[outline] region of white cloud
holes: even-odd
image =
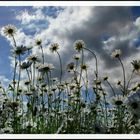
[[[41,9],[39,7],[34,14],[30,13],[28,12],[30,11],[24,10],[26,11],[21,11],[20,14],[19,13],[16,17],[16,19],[21,21],[22,24],[27,24],[34,21],[39,20],[44,20],[45,18],[44,14],[43,14]]]
[[[0,75],[0,82],[5,89],[8,85],[10,81],[10,80],[3,75]]]
[[[16,18],[22,22],[22,24],[28,24],[27,28],[31,27],[38,28],[38,25],[34,24],[35,20],[40,20],[49,21],[49,26],[42,30],[36,34],[32,36],[27,35],[20,30],[16,38],[19,44],[24,44],[28,45],[33,43],[32,39],[39,38],[43,39],[43,44],[45,55],[45,60],[50,63],[51,62],[58,68],[54,74],[54,76],[58,75],[59,71],[59,62],[57,54],[51,54],[48,48],[52,42],[56,42],[60,44],[60,49],[59,51],[63,61],[64,66],[72,60],[72,56],[74,52],[73,45],[74,41],[78,39],[83,39],[86,43],[87,47],[95,51],[98,57],[99,61],[99,68],[102,77],[106,73],[111,77],[110,79],[113,84],[118,80],[120,80],[122,76],[122,69],[117,60],[113,60],[110,56],[112,51],[117,48],[122,50],[123,54],[122,53],[122,58],[126,69],[129,76],[132,69],[131,62],[134,59],[139,59],[140,48],[134,47],[133,41],[137,39],[140,32],[139,24],[140,22],[139,16],[135,21],[131,21],[131,19],[128,7],[64,7],[64,10],[59,13],[56,18],[48,18],[48,16],[43,14],[43,8],[39,7],[40,8],[34,8],[35,12],[34,13],[30,13],[27,11],[18,14]],[[90,54],[86,56],[88,65],[90,66],[89,71],[89,77],[92,77],[93,70],[95,69],[94,63],[95,59]],[[33,47],[33,54],[41,55],[41,51],[37,47]],[[111,36],[107,39],[102,41],[101,38],[103,34]]]

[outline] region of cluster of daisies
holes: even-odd
[[[59,50],[60,47],[58,43],[51,44],[50,49],[51,52],[57,54],[59,66],[57,69],[53,64],[46,63],[43,43],[43,40],[39,39],[35,40],[35,46],[38,46],[41,52],[41,56],[35,55],[32,54],[32,47],[23,45],[17,46],[17,43],[15,35],[17,32],[17,28],[12,25],[8,25],[2,28],[2,35],[11,39],[12,45],[12,56],[14,61],[13,66],[13,77],[7,88],[0,84],[0,133],[25,134],[67,134],[77,134],[81,133],[86,134],[121,134],[140,133],[140,83],[136,83],[132,86],[131,82],[134,76],[135,75],[139,76],[140,72],[140,60],[133,60],[131,64],[133,68],[131,76],[127,78],[125,66],[121,58],[122,53],[121,50],[114,50],[111,55],[114,58],[120,63],[123,77],[117,82],[118,88],[116,88],[111,82],[109,77],[107,76],[101,78],[98,68],[98,59],[96,53],[92,50],[85,46],[85,42],[81,40],[77,40],[74,44],[74,48],[76,52],[70,63],[65,66],[63,64]],[[85,52],[90,53],[95,61],[92,66],[87,65],[85,56]],[[90,67],[94,69],[89,81],[89,69]],[[56,69],[59,73],[58,77],[54,77],[54,72]],[[22,74],[26,75],[26,79],[22,79]],[[64,78],[64,73],[68,75],[68,78]],[[106,86],[109,88],[104,88]]]

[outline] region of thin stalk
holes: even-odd
[[[112,91],[114,96],[116,96],[116,94],[112,86],[108,80],[106,80],[107,83],[110,87]]]
[[[13,102],[14,100],[15,88],[15,84],[16,72],[17,64],[16,59],[16,55],[15,57],[15,64],[14,69],[13,82],[14,91],[13,96]],[[17,46],[16,41],[13,34],[12,33],[12,38],[14,43],[15,49]]]
[[[129,86],[131,80],[132,80],[134,72],[134,69],[131,74],[130,79],[128,81],[126,88],[127,91]]]
[[[35,83],[35,61],[33,64],[33,87]]]
[[[29,81],[31,82],[31,81],[28,69],[26,69],[26,70],[28,77]]]
[[[60,71],[61,69],[60,74],[60,84],[62,80],[62,72],[63,74],[62,67],[62,62],[59,52],[57,50],[57,54],[59,58],[60,64]]]
[[[20,81],[21,75],[21,67],[20,69],[21,63],[21,58],[19,53],[18,57],[19,55],[19,72],[18,79],[17,92],[18,93]]]
[[[124,93],[123,93],[125,96],[126,92],[126,82],[125,71],[124,66],[119,56],[118,59],[122,67],[123,73],[124,86]]]
[[[13,94],[13,102],[14,100],[15,94],[14,96],[15,92],[15,86],[16,82],[15,84],[16,74],[17,63],[16,60],[16,55],[15,58],[15,64],[14,69],[13,82],[14,93]]]
[[[92,53],[95,58],[96,64],[96,74],[95,74],[97,78],[98,76],[98,62],[96,54],[91,50],[87,48],[83,48],[86,50],[87,50]]]
[[[14,41],[14,46],[17,47],[16,41],[15,40],[14,35],[12,35],[13,43]]]
[[[44,53],[42,45],[40,45],[41,51],[42,51],[42,55],[43,65],[44,63]]]
[[[81,59],[81,65],[83,65],[84,61],[84,52],[82,48],[82,59],[81,57],[82,61]],[[82,75],[82,67],[80,73],[79,86],[80,86]]]
[[[88,74],[86,69],[86,92],[85,90],[86,96],[86,101],[87,103],[88,93]],[[90,97],[89,98],[90,100]]]
[[[107,115],[108,117],[107,113],[107,109],[106,102],[107,104],[106,99],[105,95],[104,95],[105,107],[105,111],[106,117],[105,115],[106,120],[106,124],[108,127],[108,118]]]

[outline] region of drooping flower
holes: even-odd
[[[121,54],[122,53],[120,49],[117,49],[113,51],[111,55],[113,58],[119,58]]]
[[[50,45],[52,46],[49,48],[51,52],[57,52],[57,51],[59,48],[59,44],[58,43],[54,43]]]
[[[76,42],[75,40],[74,46],[75,50],[79,52],[85,47],[85,42],[82,40],[77,40]]]
[[[12,37],[15,33],[16,35],[17,29],[14,25],[9,24],[9,25],[3,27],[2,32],[3,35],[8,37]]]

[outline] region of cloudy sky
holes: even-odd
[[[118,62],[110,57],[113,50],[118,49],[122,50],[122,59],[127,70],[128,78],[132,68],[131,64],[132,60],[136,59],[140,59],[139,55],[140,53],[140,7],[123,7],[125,6],[117,7],[91,7],[93,6],[87,7],[82,6],[80,7],[69,7],[71,6],[63,7],[28,7],[18,6],[16,7],[0,7],[0,29],[4,26],[8,24],[13,24],[18,28],[18,32],[16,36],[16,40],[18,45],[34,46],[35,40],[35,39],[39,38],[43,40],[43,44],[45,53],[45,61],[49,63],[53,63],[56,68],[59,66],[58,59],[57,55],[51,53],[48,48],[50,44],[56,42],[60,44],[60,53],[63,61],[63,65],[65,65],[72,61],[72,57],[75,52],[73,48],[73,43],[77,40],[81,39],[85,41],[87,47],[96,52],[97,56],[99,60],[99,67],[100,75],[102,76],[108,74],[113,83],[117,80],[121,80],[122,74],[121,68]],[[6,84],[12,77],[12,71],[11,46],[9,41],[4,37],[0,35],[0,80]],[[95,67],[94,57],[89,53],[85,53],[86,57],[86,62],[89,67],[89,75],[92,74]],[[40,50],[35,46],[32,53],[35,54],[41,54]],[[53,74],[57,77],[57,72]]]

